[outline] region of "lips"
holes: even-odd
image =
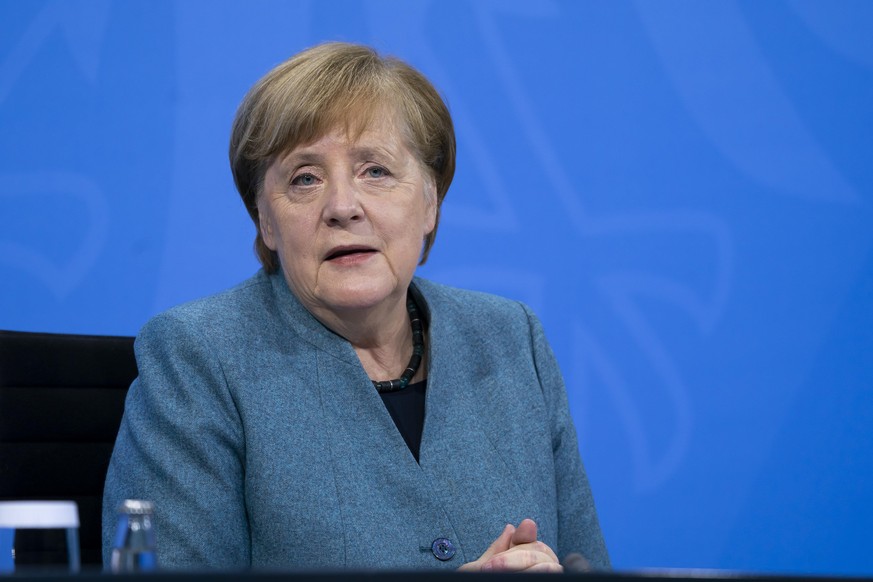
[[[325,261],[329,261],[352,255],[359,255],[375,253],[377,251],[371,247],[356,245],[349,245],[345,246],[339,246],[330,250],[325,257]]]

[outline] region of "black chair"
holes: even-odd
[[[101,514],[102,494],[106,472],[124,408],[124,400],[131,382],[137,374],[132,337],[90,336],[0,331],[0,500],[74,500],[79,506],[81,558],[84,566],[101,564]]]

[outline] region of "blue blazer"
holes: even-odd
[[[563,559],[570,551],[584,554],[597,569],[610,566],[578,448],[561,375],[538,320],[523,304],[488,295],[454,289],[416,278],[411,286],[429,322],[426,414],[418,464],[414,459],[349,343],[323,326],[294,298],[282,275],[261,273],[224,293],[171,309],[148,322],[135,342],[139,376],[132,385],[106,480],[104,500],[104,560],[108,561],[118,504],[127,497],[154,501],[159,561],[164,568],[453,569],[480,556],[506,525],[530,517],[539,524],[539,537]],[[431,547],[440,538],[448,539],[455,552],[451,559],[441,561]]]

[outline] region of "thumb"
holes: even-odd
[[[513,547],[517,545],[536,542],[537,538],[537,524],[531,519],[524,519],[515,530],[510,539],[510,547]]]
[[[483,562],[495,555],[510,549],[510,541],[516,529],[513,525],[507,524],[501,533],[481,556],[479,560]]]

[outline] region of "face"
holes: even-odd
[[[278,254],[285,277],[293,292],[310,311],[321,319],[352,314],[351,312],[405,303],[405,295],[419,259],[424,237],[434,229],[436,215],[435,186],[430,175],[406,146],[398,128],[386,116],[379,118],[354,142],[341,130],[334,131],[279,158],[268,168],[258,202],[261,233],[266,246]]]

